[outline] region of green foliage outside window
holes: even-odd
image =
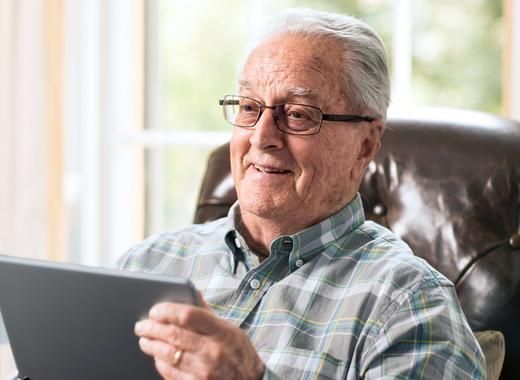
[[[413,94],[418,105],[434,105],[485,111],[495,113],[502,113],[502,49],[504,33],[502,11],[502,1],[490,0],[460,0],[455,2],[450,0],[420,0],[414,2],[413,23]]]

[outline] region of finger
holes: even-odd
[[[156,341],[145,338],[139,338],[139,345],[142,351],[146,354],[153,357],[156,361],[160,361],[164,363],[169,367],[175,369],[175,371],[168,371],[165,367],[165,374],[171,375],[175,373],[176,377],[180,371],[202,376],[205,372],[207,368],[203,365],[207,360],[207,355],[198,356],[188,351],[182,350],[181,357],[176,359],[176,354],[181,349],[165,343],[161,341]],[[172,364],[176,361],[176,367]]]
[[[162,341],[155,340],[151,340],[146,338],[139,338],[139,347],[144,353],[157,359],[159,359],[167,363],[171,366],[176,361],[178,361],[176,369],[181,367],[183,357],[182,356],[180,360],[176,359],[176,353],[180,350],[172,345],[166,343]],[[183,355],[184,357],[184,352],[183,350]]]
[[[157,370],[162,377],[167,380],[173,379],[178,380],[192,380],[196,378],[196,377],[192,375],[177,368],[173,367],[168,363],[160,359],[155,359],[155,366]]]
[[[160,323],[154,320],[148,319],[136,323],[135,328],[135,334],[140,337],[143,337],[154,340],[160,340],[166,343],[168,343],[180,348],[194,352],[199,351],[203,345],[203,336],[199,334],[173,324],[166,324]]]
[[[152,307],[149,313],[149,317],[152,319],[162,323],[171,323],[198,333],[208,335],[221,330],[223,324],[221,320],[209,310],[200,307],[196,307],[189,305],[173,303],[159,303]]]

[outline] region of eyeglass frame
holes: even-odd
[[[249,97],[238,95],[226,95],[221,99],[219,99],[219,105],[223,106],[223,110],[226,105],[239,105],[239,101],[230,99],[228,101],[233,103],[226,103],[226,98],[229,97],[244,98],[252,101],[259,105],[259,110],[257,118],[252,125],[246,126],[233,123],[226,117],[224,111],[225,120],[235,126],[242,128],[252,128],[256,126],[265,109],[272,109],[274,112],[274,119],[278,129],[285,133],[295,135],[313,135],[318,134],[321,129],[323,121],[340,122],[371,122],[377,119],[376,118],[358,115],[332,114],[326,114],[318,107],[305,104],[288,102],[280,103],[270,106],[268,106],[255,99]],[[321,115],[318,126],[314,132],[313,129],[309,129],[302,132],[297,132],[291,129],[287,126],[287,130],[282,129],[279,124],[276,109],[281,106],[285,106],[286,105],[304,106],[312,108],[318,111]],[[306,133],[309,131],[313,131],[310,133]]]

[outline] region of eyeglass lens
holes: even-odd
[[[271,107],[265,106],[254,100],[246,97],[232,96],[226,96],[224,99],[224,111],[227,120],[235,125],[243,127],[251,127],[255,125],[264,109],[269,108],[273,109],[275,119],[280,129],[295,132],[303,132],[317,128],[321,122],[322,114],[320,110],[314,107],[310,106],[289,103],[276,105]]]

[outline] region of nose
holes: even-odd
[[[285,134],[278,127],[275,120],[276,116],[275,110],[269,107],[265,107],[260,115],[259,119],[253,130],[253,132],[250,138],[250,144],[261,150],[270,149],[281,149],[284,145]]]

